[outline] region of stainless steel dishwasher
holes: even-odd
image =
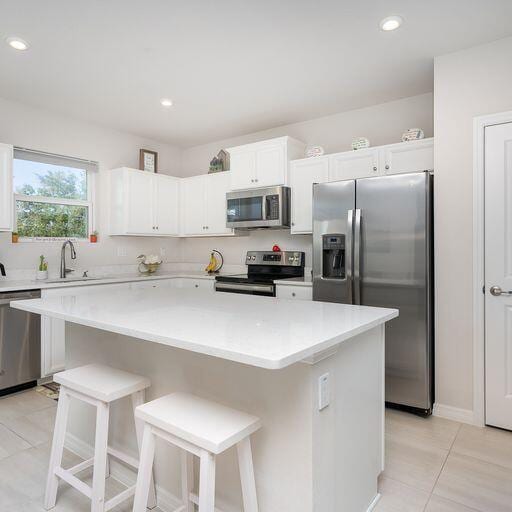
[[[39,315],[11,308],[9,304],[13,301],[40,298],[41,290],[28,290],[25,291],[0,292],[0,395],[32,385],[41,375],[41,324]]]

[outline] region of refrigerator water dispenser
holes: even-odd
[[[345,279],[346,275],[345,260],[345,235],[341,234],[324,234],[322,237],[322,256],[323,260],[322,271],[322,277],[330,279]]]

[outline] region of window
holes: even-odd
[[[16,222],[18,236],[30,239],[57,239],[62,238],[85,239],[92,230],[92,185],[94,173],[97,169],[97,163],[22,149],[15,149],[13,166]]]

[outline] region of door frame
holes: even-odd
[[[475,425],[485,426],[485,295],[482,291],[485,284],[485,148],[485,127],[512,122],[512,111],[475,117],[473,121],[473,421]]]

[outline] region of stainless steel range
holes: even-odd
[[[304,277],[304,269],[305,255],[303,252],[291,251],[271,252],[273,251],[248,251],[246,257],[247,273],[235,275],[222,275],[216,276],[215,290],[219,292],[224,292],[268,296],[275,296],[277,291],[273,280]]]

